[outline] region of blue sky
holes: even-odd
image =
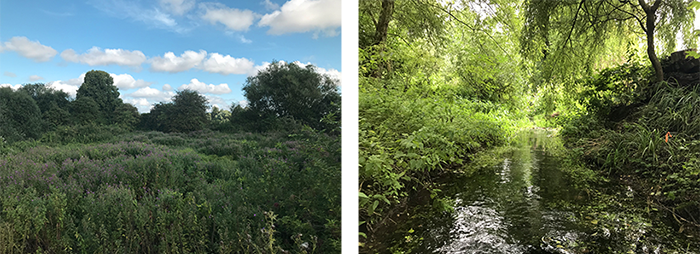
[[[63,90],[74,96],[85,72],[92,70],[104,70],[112,75],[124,101],[135,105],[142,112],[147,112],[154,103],[170,100],[175,91],[188,88],[206,95],[211,104],[227,109],[232,103],[246,104],[242,89],[247,78],[274,60],[292,62],[302,65],[312,64],[317,67],[317,71],[341,79],[341,0],[288,0],[213,1],[191,0],[154,0],[150,1],[128,0],[55,1],[41,0],[14,1],[0,0],[0,86],[16,87],[29,83],[44,83],[51,87]]]

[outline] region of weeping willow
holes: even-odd
[[[654,54],[648,54],[649,60],[656,57],[656,51],[666,55],[676,50],[678,37],[682,40],[682,47],[693,48],[697,45],[692,36],[694,13],[688,8],[689,2],[685,0],[656,0],[656,2],[647,4],[644,0],[563,0],[559,1],[543,0],[530,0],[525,2],[525,24],[521,38],[521,52],[523,56],[532,61],[534,68],[538,70],[538,75],[534,75],[534,84],[554,82],[566,84],[570,80],[593,74],[595,71],[628,61],[635,52],[648,47],[647,32],[651,31],[654,41]],[[655,21],[650,29],[646,21],[648,16],[643,6],[658,6],[654,11]]]

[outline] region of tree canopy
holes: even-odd
[[[339,120],[340,114],[340,95],[338,91],[338,81],[326,75],[318,73],[315,67],[310,65],[302,67],[294,63],[285,63],[274,61],[269,67],[259,72],[256,76],[248,77],[243,88],[244,93],[249,102],[248,107],[262,118],[274,117],[279,118],[290,117],[299,122],[316,129],[332,128],[321,122],[325,116],[332,115]]]
[[[653,67],[658,81],[663,80],[663,71],[656,52],[657,47],[667,54],[676,50],[676,41],[679,35],[685,48],[695,48],[696,42],[692,37],[694,14],[689,8],[689,2],[684,0],[657,0],[648,3],[644,0],[589,0],[563,1],[529,0],[525,4],[526,17],[523,36],[521,38],[524,56],[540,64],[543,80],[553,79],[561,80],[571,77],[579,78],[581,74],[592,74],[595,66],[606,67],[611,66],[610,62],[619,64],[625,61],[630,54],[629,49],[634,48],[645,40],[647,56]]]
[[[207,126],[209,122],[208,115],[206,111],[209,108],[208,101],[204,96],[195,91],[185,89],[176,93],[171,102],[167,103],[163,102],[154,105],[150,112],[142,116],[141,123],[142,128],[167,132],[188,132],[201,130]]]
[[[41,112],[35,101],[26,93],[18,91],[14,91],[10,88],[4,87],[0,87],[0,112],[0,123],[2,123],[0,130],[0,135],[8,142],[13,142],[28,139],[37,139],[41,137],[42,120],[41,119]]]
[[[113,85],[113,78],[106,72],[93,70],[86,73],[84,78],[84,82],[77,91],[76,100],[86,97],[92,98],[97,105],[100,113],[98,121],[104,123],[114,123],[114,111],[123,103],[119,96],[120,94],[117,87]]]

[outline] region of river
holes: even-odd
[[[538,129],[524,132],[517,136],[512,146],[487,155],[496,157],[493,163],[475,162],[465,171],[474,172],[466,176],[447,179],[442,188],[442,199],[451,204],[453,209],[436,209],[432,204],[418,204],[411,208],[407,220],[399,222],[398,229],[386,237],[392,247],[388,252],[399,253],[658,253],[665,253],[673,247],[686,253],[698,248],[697,244],[685,244],[693,241],[682,234],[673,234],[675,229],[640,213],[640,200],[635,199],[635,194],[628,186],[615,186],[606,190],[612,194],[598,195],[606,198],[592,198],[589,189],[571,174],[571,170],[562,157],[562,147],[554,132]]]

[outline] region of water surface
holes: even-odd
[[[610,253],[663,253],[663,241],[668,241],[654,236],[647,231],[656,226],[638,214],[630,213],[624,208],[634,200],[633,193],[622,192],[612,196],[620,209],[611,209],[589,216],[582,208],[595,206],[597,201],[590,200],[587,190],[575,189],[577,179],[572,178],[564,168],[566,164],[560,156],[564,150],[552,132],[541,130],[526,131],[518,138],[514,146],[494,156],[495,162],[474,171],[471,175],[447,180],[441,193],[454,209],[448,212],[424,204],[413,207],[407,219],[398,223],[398,229],[386,238],[391,244],[390,252],[399,253]],[[628,189],[623,186],[615,189]]]

